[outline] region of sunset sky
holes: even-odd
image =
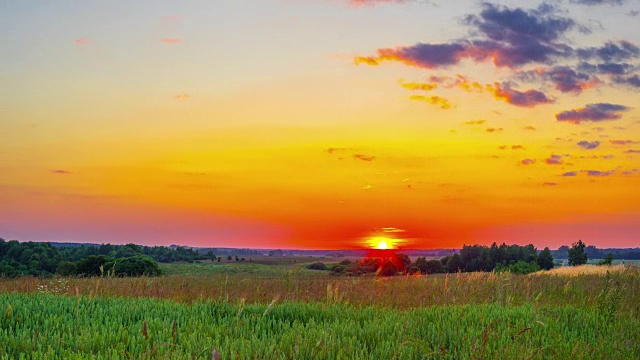
[[[27,241],[55,241],[232,247],[337,249],[367,247],[376,239],[388,238],[390,245],[408,248],[453,248],[468,244],[514,243],[556,248],[580,240],[599,247],[640,247],[640,0],[467,1],[419,0],[267,0],[99,1],[3,0],[0,4],[0,238]]]

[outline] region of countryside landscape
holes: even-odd
[[[0,359],[475,359],[640,359],[640,2],[633,0],[444,1],[440,0],[289,0],[87,1],[9,0],[0,2],[0,236]]]

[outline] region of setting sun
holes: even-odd
[[[381,240],[377,243],[376,248],[378,249],[385,250],[389,248],[388,244],[387,244],[386,240]]]

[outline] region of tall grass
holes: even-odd
[[[0,292],[50,293],[72,295],[78,294],[90,297],[116,297],[159,298],[188,303],[208,299],[234,302],[242,299],[248,304],[267,304],[277,297],[282,301],[325,302],[350,304],[360,306],[378,306],[405,309],[429,306],[480,304],[553,306],[568,305],[597,308],[602,300],[601,292],[606,288],[620,288],[619,308],[636,315],[640,312],[640,269],[628,267],[623,271],[610,271],[609,275],[595,274],[567,275],[560,271],[547,273],[555,276],[530,275],[524,276],[501,273],[467,273],[431,276],[412,276],[385,278],[361,277],[337,277],[326,275],[310,275],[305,271],[288,269],[266,276],[238,273],[212,273],[208,275],[175,275],[156,278],[68,278],[64,280],[27,278],[13,279],[0,279]]]
[[[190,305],[156,299],[68,297],[49,294],[15,294],[0,294],[0,359],[87,359],[211,359],[214,352],[224,359],[550,359],[633,359],[640,353],[640,320],[628,313],[618,312],[611,321],[605,321],[605,315],[598,308],[515,306],[490,305],[438,306],[408,310],[374,307],[359,307],[338,303],[273,302],[269,304],[251,305],[221,301],[196,301]]]

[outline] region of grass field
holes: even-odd
[[[325,272],[302,269],[298,263],[270,265],[246,263],[210,263],[178,264],[162,266],[168,276],[156,278],[63,278],[45,279],[25,278],[0,280],[0,358],[145,358],[212,359],[211,350],[216,349],[223,359],[342,359],[550,359],[636,359],[640,351],[640,271],[634,267],[597,267],[598,271],[588,273],[577,268],[523,276],[489,273],[478,273],[384,278],[366,277],[334,277]]]

